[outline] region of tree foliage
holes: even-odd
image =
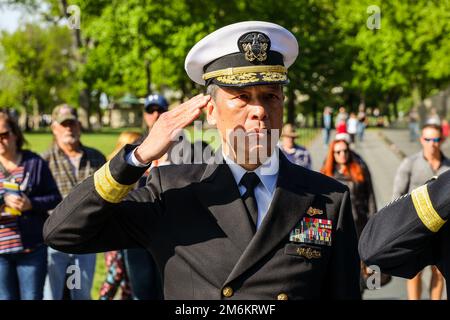
[[[143,96],[153,91],[178,92],[176,98],[180,100],[201,90],[189,80],[184,70],[184,59],[190,48],[205,35],[227,24],[247,20],[264,20],[280,24],[293,32],[300,44],[300,56],[290,70],[290,83],[287,89],[287,117],[291,121],[298,111],[318,113],[319,108],[328,105],[336,106],[343,103],[354,109],[362,101],[374,106],[383,105],[386,109],[403,97],[410,97],[415,90],[421,99],[450,83],[450,5],[448,1],[430,0],[407,1],[329,0],[237,0],[233,1],[211,0],[130,0],[126,1],[114,0],[7,0],[4,5],[22,6],[42,11],[42,19],[48,27],[27,26],[10,35],[5,33],[0,37],[3,48],[0,58],[4,66],[0,71],[0,103],[29,107],[28,99],[34,99],[42,110],[56,101],[63,99],[78,103],[92,112],[98,111],[99,92],[105,92],[109,97],[117,99],[127,93]],[[66,9],[70,4],[79,6],[81,14],[81,29],[69,29],[65,23],[70,16]],[[369,29],[367,22],[372,17],[368,9],[372,4],[380,7],[381,23],[379,29]],[[305,98],[300,104],[295,99],[300,95]],[[333,89],[340,88],[342,92],[334,93]]]
[[[3,33],[1,37],[2,57],[2,63],[3,67],[0,73],[0,104],[13,107],[22,107],[30,113],[36,107],[38,112],[48,111],[53,105],[67,99],[70,94],[68,88],[70,88],[73,71],[71,67],[71,41],[67,29],[57,26],[45,28],[32,24],[28,24],[19,30],[11,34]]]

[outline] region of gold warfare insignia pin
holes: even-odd
[[[318,209],[310,207],[309,208],[307,211],[307,214],[312,217],[312,216],[319,215],[323,214],[323,210]]]

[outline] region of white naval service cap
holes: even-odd
[[[273,23],[260,21],[246,21],[229,25],[219,29],[208,35],[195,44],[188,54],[185,61],[185,69],[190,79],[201,85],[208,85],[212,83],[223,86],[245,86],[263,84],[288,84],[287,70],[294,62],[298,55],[299,50],[298,43],[294,35],[282,26]]]

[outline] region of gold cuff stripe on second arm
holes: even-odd
[[[432,232],[437,232],[444,225],[446,221],[441,218],[434,208],[428,193],[427,186],[425,185],[416,189],[411,192],[411,197],[416,211],[420,219],[425,226]]]
[[[202,76],[204,80],[221,76],[228,76],[245,73],[269,72],[287,73],[287,68],[281,65],[263,65],[259,66],[250,66],[230,68],[222,69],[206,73]]]
[[[117,182],[113,177],[110,171],[109,166],[109,161],[94,173],[94,182],[95,188],[99,195],[105,200],[112,203],[117,203],[121,201],[133,188],[135,184],[129,185],[124,185]]]

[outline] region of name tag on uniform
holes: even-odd
[[[326,245],[331,246],[332,236],[332,221],[327,219],[323,219],[304,217],[300,222],[290,233],[290,242],[304,243]]]
[[[301,256],[305,258],[310,260],[313,259],[319,259],[323,256],[320,250],[315,248],[309,247],[306,246],[308,245],[301,245],[290,243],[286,245],[285,249],[285,253],[291,255],[297,256]]]

